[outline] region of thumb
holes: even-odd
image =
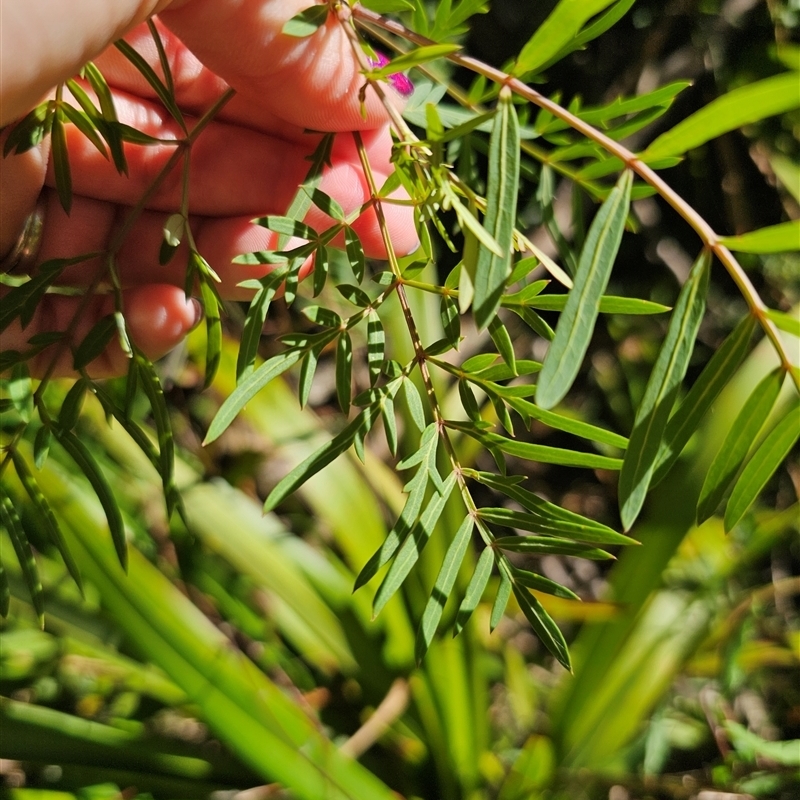
[[[351,44],[341,22],[333,14],[310,36],[299,38],[283,33],[285,23],[300,12],[314,4],[314,0],[191,0],[184,4],[177,4],[161,14],[160,18],[208,68],[220,76],[253,106],[300,127],[323,131],[337,131],[375,128],[388,122],[388,115],[374,91],[367,91],[362,103],[359,93],[365,82]]]

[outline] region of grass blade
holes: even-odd
[[[590,342],[599,309],[621,241],[629,209],[633,173],[626,170],[597,213],[588,233],[580,258],[573,285],[556,328],[555,336],[548,349],[538,381],[536,403],[543,408],[549,409],[558,403],[568,391],[577,375]]]
[[[424,610],[416,638],[415,655],[417,663],[421,662],[435,634],[445,606],[452,590],[459,570],[469,544],[474,525],[474,519],[469,514],[463,521],[451,542],[437,577],[430,597]]]
[[[508,89],[503,89],[500,93],[490,141],[487,189],[487,206],[484,221],[485,228],[499,246],[502,254],[498,255],[480,243],[474,279],[473,312],[479,329],[485,328],[496,314],[508,278],[511,272],[511,258],[519,181],[520,155],[520,139],[518,118]]]
[[[787,414],[781,420],[760,445],[746,466],[733,489],[726,511],[724,521],[725,532],[729,531],[738,523],[770,478],[787,456],[800,437],[800,403],[795,402]]]
[[[704,250],[697,260],[680,294],[664,341],[661,347],[636,415],[634,426],[620,474],[619,498],[623,528],[628,531],[641,510],[653,473],[663,437],[675,399],[686,371],[705,306],[705,297],[710,273],[711,255]]]

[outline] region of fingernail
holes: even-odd
[[[204,312],[202,304],[197,299],[192,297],[193,298],[189,298],[189,304],[191,305],[194,316],[194,320],[188,332],[190,332],[197,328],[204,319]]]
[[[388,81],[397,92],[404,97],[408,97],[413,93],[414,89],[412,81],[402,72],[398,72],[388,76]],[[382,53],[376,50],[375,52],[376,58],[368,58],[370,65],[377,68],[382,67],[389,63],[389,59]]]

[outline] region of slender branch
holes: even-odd
[[[452,62],[508,88],[565,123],[621,160],[625,167],[631,169],[656,190],[696,232],[705,246],[712,251],[725,267],[779,356],[783,369],[790,374],[800,393],[800,372],[793,370],[776,325],[766,316],[767,308],[746,273],[730,250],[720,242],[720,237],[697,211],[690,206],[666,181],[636,155],[619,143],[513,76],[467,55],[452,53],[445,57]],[[369,23],[421,46],[437,43],[410,30],[400,23],[386,18],[357,4],[351,11],[356,22]]]

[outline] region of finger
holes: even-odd
[[[284,213],[309,169],[307,158],[319,139],[308,135],[302,144],[240,126],[215,121],[209,124],[192,145],[189,187],[189,206],[193,213],[218,216],[242,214]],[[119,175],[111,161],[98,151],[86,137],[70,123],[65,128],[74,191],[79,194],[134,206],[149,188],[175,152],[175,144],[145,146],[126,144],[125,150],[130,176]],[[180,128],[160,104],[143,100],[121,92],[115,92],[114,99],[120,121],[155,137],[178,140],[183,136]],[[172,211],[179,208],[182,197],[182,165],[179,161],[148,201],[148,207]],[[365,147],[373,167],[384,172],[390,169],[391,138],[387,127],[363,135]],[[359,158],[348,136],[340,136],[333,149],[331,160],[359,164]],[[54,170],[51,164],[47,177],[48,184],[54,186]]]
[[[69,341],[50,345],[30,360],[29,365],[33,377],[43,376],[53,364],[52,376],[58,377],[75,375],[73,351],[100,320],[114,312],[114,298],[110,295],[98,295],[87,298],[71,297],[50,294],[45,296],[39,304],[29,325],[23,331],[16,321],[0,335],[0,351],[17,350],[23,353],[30,348],[28,341],[35,334],[70,331]],[[180,343],[189,331],[199,322],[201,315],[199,304],[191,299],[187,299],[181,290],[173,286],[151,285],[134,288],[123,293],[123,311],[130,340],[152,360],[159,358]],[[102,354],[87,366],[86,371],[91,377],[100,378],[123,374],[127,368],[127,358],[115,337]]]
[[[268,111],[297,126],[319,130],[343,131],[373,128],[386,123],[389,116],[374,91],[367,91],[363,104],[358,94],[365,82],[344,27],[333,15],[311,36],[299,39],[282,33],[284,23],[309,6],[309,0],[242,0],[235,3],[223,3],[218,0],[194,0],[184,6],[163,12],[159,17],[209,69],[226,80],[254,108]]]
[[[49,153],[49,140],[45,140],[24,153],[5,157],[0,164],[0,256],[4,255],[13,247],[23,228],[27,217],[33,210],[44,183]],[[7,137],[9,130],[0,139],[0,152]]]
[[[71,76],[129,29],[166,6],[170,0],[72,0],[68,4],[49,0],[26,0],[22,2],[3,3],[2,12],[2,46],[0,50],[0,126],[24,115],[55,85]]]

